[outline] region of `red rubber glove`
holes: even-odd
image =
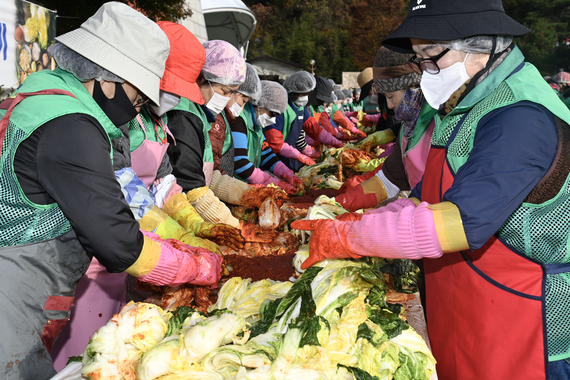
[[[298,154],[300,155],[296,159],[305,165],[310,166],[315,164],[315,161],[309,157],[302,154]]]
[[[343,183],[343,184],[339,190],[339,194],[342,194],[354,188],[360,184],[361,183],[369,179],[381,170],[383,164],[382,164],[374,170],[363,174],[352,177]]]
[[[291,227],[294,229],[313,231],[310,242],[310,254],[300,268],[306,269],[323,260],[328,259],[360,258],[361,256],[348,251],[344,249],[345,244],[343,242],[347,237],[344,230],[350,227],[351,222],[341,222],[334,220],[301,220],[292,222]]]
[[[339,221],[357,221],[361,220],[364,214],[363,213],[349,212],[350,213],[345,213],[337,216],[336,219]]]
[[[374,207],[378,204],[377,197],[375,193],[371,193],[365,194],[363,186],[360,184],[353,189],[335,197],[336,202],[340,203],[343,208],[350,211],[354,211],[366,208],[370,208]]]

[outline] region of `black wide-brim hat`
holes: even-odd
[[[395,31],[383,40],[382,44],[389,49],[401,53],[413,53],[410,38],[437,41],[448,41],[482,35],[495,35],[518,36],[525,35],[531,31],[507,15],[504,11],[501,0],[411,0],[409,5],[407,18]]]

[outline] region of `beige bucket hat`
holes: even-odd
[[[87,20],[77,29],[57,37],[56,40],[83,56],[135,86],[153,102],[159,104],[160,81],[163,75],[170,48],[168,37],[157,24],[139,12],[123,3],[115,2],[109,2],[102,5],[94,15]]]

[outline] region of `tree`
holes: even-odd
[[[375,56],[377,52],[382,45],[382,40],[395,30],[406,18],[408,0],[353,0],[350,6],[350,10],[352,14],[352,23],[350,29],[350,52],[352,53],[354,62],[361,70],[372,65]]]
[[[77,28],[97,11],[108,0],[39,0],[37,3],[49,9],[58,10],[57,27],[57,36]],[[192,11],[185,0],[163,0],[159,1],[153,0],[117,0],[127,4],[140,11],[152,20],[157,21],[163,20],[168,21],[175,21],[192,16]]]
[[[503,0],[503,4],[507,14],[520,23],[531,29],[531,33],[515,40],[528,61],[534,64],[543,75],[553,75],[561,69],[569,70],[570,45],[568,43],[570,36],[570,0]]]

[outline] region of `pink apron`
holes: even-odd
[[[412,189],[420,182],[423,176],[425,169],[428,156],[430,150],[432,133],[435,126],[435,122],[433,119],[418,144],[410,150],[406,151],[408,140],[402,136],[401,145],[402,158],[409,184]]]
[[[160,165],[169,145],[166,141],[152,141],[147,138],[147,133],[140,115],[137,115],[137,119],[145,135],[145,139],[140,146],[131,153],[131,166],[133,170],[146,186],[148,188],[152,185],[156,177]],[[166,125],[160,125],[166,133],[170,133]]]
[[[107,323],[112,316],[120,311],[126,302],[126,273],[109,273],[104,266],[99,263],[97,259],[93,258],[87,271],[78,283],[76,288],[75,299],[71,306],[71,319],[60,334],[53,347],[51,353],[55,368],[58,372],[65,367],[69,357],[81,355],[94,332]]]

